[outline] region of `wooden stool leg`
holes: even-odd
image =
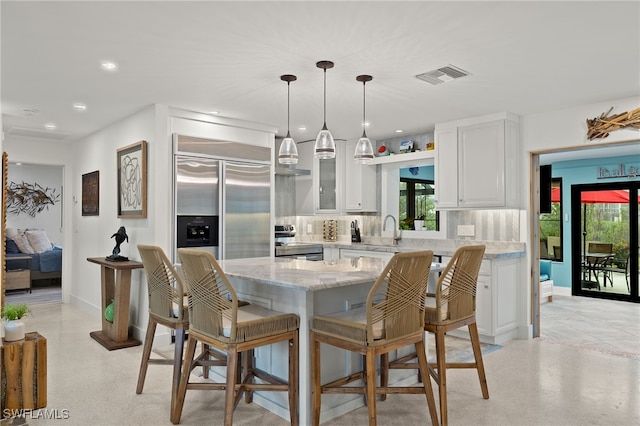
[[[151,353],[154,337],[157,324],[155,320],[151,317],[149,317],[143,352],[137,385],[136,394],[142,393],[146,376],[147,369],[148,367],[148,363]]]
[[[251,349],[245,352],[244,368],[245,374],[245,379],[249,375],[253,375],[254,361],[254,351],[255,350]],[[245,403],[252,403],[253,399],[253,390],[245,390]]]
[[[299,423],[298,407],[299,391],[298,387],[299,385],[299,340],[298,332],[296,331],[293,338],[289,342],[289,399],[290,421],[292,426],[297,426]]]
[[[187,347],[185,352],[183,364],[181,370],[181,375],[177,395],[175,400],[175,404],[171,409],[171,422],[174,424],[179,424],[186,394],[186,390],[196,348],[197,340],[191,337],[187,342]]]
[[[178,326],[175,331],[175,340],[173,370],[173,375],[171,395],[171,407],[175,406],[178,389],[181,376],[181,368],[183,360],[184,345],[185,339],[185,330],[182,326]]]
[[[202,343],[202,354],[207,354],[205,359],[209,360],[210,358],[209,352],[210,348],[208,344]],[[211,368],[207,365],[202,365],[203,371],[203,378],[208,379],[209,377],[209,368]]]
[[[478,332],[477,329],[477,325],[474,321],[474,323],[468,325],[469,332],[471,341],[477,370],[481,387],[482,393],[484,399],[488,399],[489,397],[488,387],[486,379],[481,350]]]
[[[438,425],[437,409],[428,369],[428,362],[426,357],[424,340],[415,344],[416,352],[418,359],[419,370],[421,377],[425,378],[423,383],[427,400],[429,412],[432,424],[433,426]]]
[[[389,373],[389,356],[388,352],[381,355],[380,364],[380,387],[388,387]],[[384,394],[381,394],[380,399],[381,401],[385,401],[388,395]]]
[[[312,402],[312,426],[318,426],[320,423],[321,395],[321,383],[320,379],[321,375],[320,348],[320,343],[315,338],[315,333],[311,331],[309,337],[311,344],[310,362],[311,366],[311,380]]]
[[[368,347],[366,357],[366,392],[368,403],[369,425],[372,426],[376,426],[377,422],[376,409],[376,358],[374,349]]]
[[[235,403],[235,391],[237,379],[238,355],[237,346],[234,344],[229,344],[227,352],[227,372],[225,396],[224,426],[232,426],[233,420],[233,415]]]
[[[448,425],[446,385],[446,365],[445,336],[444,331],[437,329],[435,338],[436,348],[436,358],[438,378],[439,399],[440,405],[440,416],[442,424],[444,426]]]

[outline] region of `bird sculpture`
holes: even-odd
[[[120,255],[120,245],[126,240],[128,243],[128,236],[125,227],[121,226],[116,233],[114,233],[110,238],[115,238],[116,244],[112,252],[112,255],[107,257],[108,260],[115,261],[127,261],[128,258]]]

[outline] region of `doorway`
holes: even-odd
[[[571,240],[572,252],[571,256],[572,294],[580,296],[628,301],[640,303],[638,271],[639,223],[640,223],[638,194],[640,187],[640,182],[620,182],[615,183],[572,185],[571,190],[571,209],[574,213],[571,222],[572,235]]]

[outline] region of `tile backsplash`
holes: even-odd
[[[466,211],[449,211],[440,213],[447,215],[447,239],[478,241],[495,241],[516,242],[520,241],[520,210],[468,210]],[[276,223],[293,223],[297,229],[297,240],[302,241],[315,241],[322,240],[323,234],[323,220],[337,220],[338,236],[338,241],[350,241],[351,236],[350,225],[352,221],[357,220],[363,240],[376,239],[381,237],[382,225],[382,218],[377,215],[356,215],[298,216],[291,215],[277,217]],[[474,237],[458,236],[458,225],[474,225]]]

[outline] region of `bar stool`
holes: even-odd
[[[139,244],[137,246],[146,273],[149,305],[148,313],[149,317],[143,352],[136,390],[136,394],[142,393],[146,376],[147,369],[149,364],[165,364],[173,365],[173,375],[171,395],[171,408],[174,404],[180,377],[185,336],[189,326],[188,312],[183,303],[184,289],[183,283],[179,275],[161,248],[157,246]],[[156,329],[158,323],[175,331],[174,360],[161,358],[150,358]]]
[[[389,262],[369,292],[365,307],[333,315],[318,315],[313,317],[310,324],[313,426],[320,423],[321,393],[339,394],[352,393],[363,394],[368,405],[369,425],[376,425],[376,394],[396,393],[411,394],[422,393],[426,395],[432,425],[438,424],[437,413],[433,391],[429,380],[425,380],[422,386],[400,387],[376,386],[376,356],[414,344],[418,357],[420,370],[424,377],[428,377],[428,367],[425,351],[423,331],[426,293],[433,254],[431,250],[396,254]],[[358,353],[366,357],[363,370],[321,385],[321,374],[320,347],[321,343]],[[344,386],[359,379],[364,380],[361,387]]]
[[[478,375],[483,397],[488,400],[489,396],[475,315],[477,279],[485,249],[485,245],[462,246],[456,251],[439,278],[434,297],[428,297],[425,315],[424,330],[435,333],[436,353],[436,363],[429,364],[429,373],[438,384],[441,425],[448,425],[447,402],[446,368],[476,368]],[[459,363],[446,363],[445,333],[467,325],[475,362]],[[389,363],[388,368],[417,368],[416,364],[405,363],[417,356],[413,354],[401,358]],[[382,374],[386,374],[385,368]],[[423,378],[428,376],[421,374]]]
[[[298,425],[299,335],[300,318],[296,314],[278,312],[255,305],[239,305],[236,292],[213,255],[207,251],[192,249],[178,249],[184,275],[189,302],[190,328],[176,402],[170,420],[177,425],[180,421],[187,389],[214,390],[225,390],[224,425],[231,426],[235,409],[243,393],[247,392],[246,399],[250,403],[252,391],[283,391],[288,392],[291,425]],[[201,383],[189,382],[190,371],[198,364],[194,362],[195,347],[198,341],[226,354],[227,366],[226,383]],[[256,368],[252,361],[254,348],[273,344],[279,342],[287,342],[289,350],[288,382]],[[244,352],[246,360],[243,378],[241,356]],[[259,378],[262,383],[256,383],[255,378]]]

